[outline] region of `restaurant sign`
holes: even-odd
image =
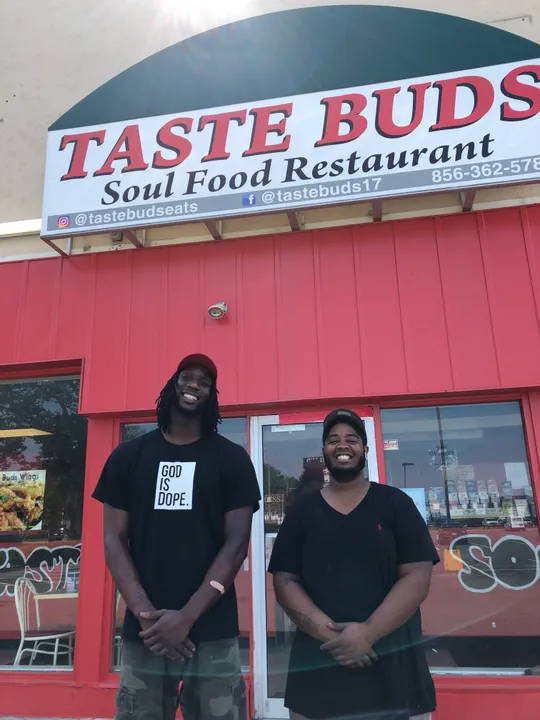
[[[532,181],[540,178],[540,60],[530,60],[402,81],[313,93],[230,106],[49,132],[41,235],[51,237],[233,216],[452,189]]]

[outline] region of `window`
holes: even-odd
[[[86,419],[78,415],[79,378],[58,378],[0,383],[0,666],[21,666],[28,669],[50,666],[71,669],[73,662],[81,545],[81,533],[87,426]]]
[[[251,578],[247,558],[235,581],[238,604],[240,635],[239,639],[240,645],[242,666],[244,671],[248,671],[250,664],[249,641],[251,626],[250,599],[250,586]],[[246,418],[224,418],[218,428],[218,432],[247,450],[247,427]],[[113,640],[113,655],[112,662],[114,670],[118,670],[121,662],[121,630],[125,613],[125,605],[121,597],[116,593],[115,624]],[[126,442],[157,428],[156,423],[134,423],[122,425],[122,441]]]
[[[540,664],[540,628],[537,621],[540,592],[539,542],[536,507],[532,489],[520,404],[516,402],[504,402],[385,410],[381,412],[387,482],[404,490],[413,498],[429,526],[442,561],[434,572],[430,595],[423,608],[424,634],[428,637],[427,652],[432,669],[457,670],[464,668],[522,671]]]

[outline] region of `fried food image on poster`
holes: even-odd
[[[43,510],[46,474],[46,470],[32,470],[28,471],[6,471],[0,472],[0,532],[19,530],[35,530],[40,528]]]

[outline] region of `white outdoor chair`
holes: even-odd
[[[31,665],[38,655],[52,656],[52,664],[56,667],[59,655],[68,655],[69,665],[73,664],[73,643],[75,630],[59,632],[55,629],[41,629],[39,604],[36,598],[36,590],[32,582],[27,577],[19,577],[15,584],[15,601],[21,636],[19,647],[13,665],[20,665],[24,653],[30,653],[29,665]]]

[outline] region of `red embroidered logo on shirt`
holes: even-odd
[[[378,526],[377,525],[379,531],[382,531],[382,527],[379,523]]]

